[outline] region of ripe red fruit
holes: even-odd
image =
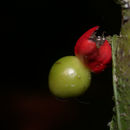
[[[74,50],[76,56],[79,57],[80,60],[93,72],[98,73],[103,71],[111,61],[112,57],[111,47],[107,40],[104,40],[106,39],[100,37],[98,40],[97,36],[96,38],[95,31],[98,30],[99,26],[97,26],[92,28],[86,32],[80,37],[76,43]]]

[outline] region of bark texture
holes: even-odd
[[[118,3],[120,3],[122,7],[122,24],[121,29],[120,36],[114,36],[111,38],[112,44],[112,51],[113,69],[113,82],[114,98],[115,104],[114,111],[114,115],[112,120],[110,123],[110,130],[130,130],[130,11],[129,6],[130,0],[118,0]]]

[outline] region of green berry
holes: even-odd
[[[85,67],[79,59],[75,56],[66,56],[62,58],[55,62],[50,71],[49,76],[49,88],[52,93],[53,94],[58,97],[62,98],[66,98],[75,97],[79,96],[85,93],[85,92],[88,88],[90,85],[91,77],[91,73],[89,69]]]

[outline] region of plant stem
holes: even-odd
[[[114,94],[115,106],[114,110],[115,114],[113,117],[113,119],[110,124],[110,130],[130,130],[130,10],[129,6],[130,0],[118,0],[122,7],[122,24],[120,36],[113,36],[111,40],[112,40],[112,51],[113,69],[113,88]]]

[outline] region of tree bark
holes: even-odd
[[[114,100],[115,102],[114,113],[112,121],[110,123],[110,130],[130,130],[130,0],[118,0],[117,2],[121,4],[122,8],[122,24],[121,29],[120,36],[116,36],[116,35],[111,38],[112,44],[112,54],[113,72],[113,82]]]

